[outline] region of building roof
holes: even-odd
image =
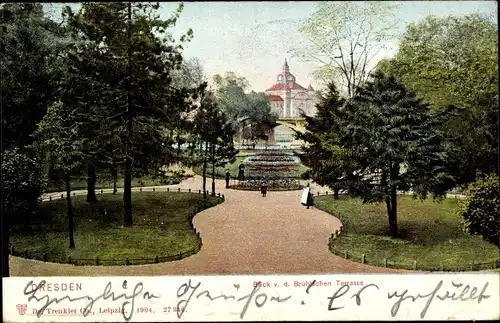
[[[271,101],[284,101],[283,98],[282,98],[278,95],[268,95],[268,100]]]
[[[271,87],[266,90],[266,91],[281,90],[289,89],[296,90],[306,90],[306,91],[308,90],[297,83],[295,82],[294,82],[286,84],[287,83],[279,83],[275,84]]]

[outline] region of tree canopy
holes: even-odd
[[[395,27],[397,22],[394,16],[395,4],[386,2],[362,2],[351,1],[347,2],[320,2],[316,10],[309,18],[302,22],[299,30],[305,37],[307,41],[305,47],[294,50],[294,54],[304,60],[315,63],[318,67],[315,72],[315,76],[327,84],[333,82],[340,85],[340,91],[350,97],[354,95],[356,88],[366,81],[374,65],[374,60],[383,50],[388,48],[389,42],[395,34]]]
[[[259,93],[252,91],[246,94],[245,90],[249,85],[246,79],[238,76],[232,72],[228,72],[223,76],[218,74],[213,76],[214,92],[218,105],[231,121],[234,130],[240,130],[245,127],[250,127],[250,136],[253,138],[263,138],[266,132],[276,124],[277,116],[271,111],[271,107],[268,99],[264,92]]]
[[[399,51],[393,59],[381,63],[379,67],[402,81],[404,85],[413,91],[436,111],[443,114],[443,128],[446,133],[450,172],[454,175],[457,184],[475,182],[477,172],[487,173],[498,172],[498,68],[497,47],[498,27],[492,17],[475,14],[463,16],[436,17],[430,15],[423,20],[408,25],[399,46]]]
[[[307,129],[312,133],[303,137],[313,145],[303,148],[307,154],[313,153],[319,157],[315,160],[304,159],[312,169],[311,173],[315,179],[321,177],[321,182],[335,189],[343,188],[353,195],[362,197],[364,202],[386,202],[390,232],[395,238],[398,234],[397,221],[397,192],[410,190],[417,196],[425,198],[429,192],[439,197],[446,192],[449,182],[444,162],[446,157],[443,151],[443,136],[438,127],[439,122],[427,106],[393,77],[378,72],[372,75],[372,79],[358,88],[355,96],[343,104],[332,84],[328,95],[318,106],[318,115],[308,121]]]

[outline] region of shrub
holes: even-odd
[[[499,215],[500,209],[499,205],[500,201],[500,187],[498,175],[491,175],[483,179],[479,180],[469,186],[468,192],[467,196],[461,205],[460,214],[464,219],[464,230],[473,235],[480,235],[486,240],[499,246],[499,223],[500,217]]]
[[[26,154],[22,152],[17,148],[6,149],[2,154],[2,163],[1,167],[2,179],[2,189],[3,205],[2,212],[9,224],[18,223],[28,221],[34,213],[45,185],[41,170],[40,163]]]

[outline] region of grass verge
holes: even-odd
[[[345,256],[346,250],[349,259],[361,261],[364,253],[366,263],[377,266],[385,266],[397,268],[412,269],[429,270],[461,271],[491,269],[498,267],[499,249],[494,245],[487,242],[478,236],[471,236],[460,229],[461,219],[457,214],[459,200],[450,198],[439,202],[428,199],[424,201],[416,200],[411,197],[405,196],[398,197],[398,222],[400,238],[392,239],[389,234],[385,204],[362,204],[361,200],[342,196],[339,200],[335,200],[330,196],[315,197],[315,203],[317,207],[335,215],[342,221],[344,230],[338,238],[330,241],[330,250],[340,256]]]
[[[125,264],[125,259],[129,258],[130,264],[153,263],[158,255],[159,262],[177,259],[198,252],[200,245],[200,241],[192,226],[193,213],[213,206],[220,203],[221,199],[209,196],[205,201],[202,195],[191,193],[165,192],[132,192],[134,227],[122,228],[123,204],[121,195],[104,194],[99,196],[99,203],[87,203],[84,196],[72,197],[75,223],[75,249],[69,249],[68,230],[65,199],[42,203],[35,217],[30,221],[30,225],[16,225],[11,230],[11,243],[17,251],[28,250],[29,254],[37,254],[39,259],[45,253],[48,261],[66,263],[69,255],[75,264],[96,264],[96,257],[100,258],[100,264],[107,265]]]

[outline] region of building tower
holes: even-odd
[[[284,75],[285,85],[284,90],[285,88],[284,99],[284,117],[290,117],[292,116],[291,97],[291,89],[295,80],[294,80],[293,76],[291,77],[289,66],[287,62],[287,59],[285,57],[285,61],[282,70],[282,74]]]

